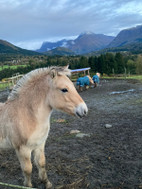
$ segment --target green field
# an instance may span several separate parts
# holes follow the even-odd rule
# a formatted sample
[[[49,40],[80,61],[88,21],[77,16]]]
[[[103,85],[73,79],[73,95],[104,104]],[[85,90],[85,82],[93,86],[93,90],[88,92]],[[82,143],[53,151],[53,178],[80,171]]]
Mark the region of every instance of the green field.
[[[7,89],[5,88],[10,88],[12,86],[12,82],[0,82],[0,91]]]
[[[113,76],[115,77],[104,76],[101,78],[106,79],[132,79],[136,80],[134,79],[141,81],[142,83],[142,75],[132,75],[130,76],[125,76],[127,77],[123,76]]]
[[[133,75],[129,77],[126,78],[130,79],[134,79],[141,80],[142,82],[142,75]]]
[[[17,69],[19,67],[26,67],[26,65],[11,65],[13,66],[3,65],[5,66],[0,66],[0,71],[4,69],[9,69],[7,68],[13,69]]]

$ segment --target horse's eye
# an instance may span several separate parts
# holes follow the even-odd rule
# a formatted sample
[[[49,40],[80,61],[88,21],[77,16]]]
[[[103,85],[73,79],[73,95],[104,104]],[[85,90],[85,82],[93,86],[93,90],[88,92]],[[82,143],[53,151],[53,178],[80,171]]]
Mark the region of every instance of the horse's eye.
[[[64,88],[60,90],[64,93],[68,92],[68,89]]]

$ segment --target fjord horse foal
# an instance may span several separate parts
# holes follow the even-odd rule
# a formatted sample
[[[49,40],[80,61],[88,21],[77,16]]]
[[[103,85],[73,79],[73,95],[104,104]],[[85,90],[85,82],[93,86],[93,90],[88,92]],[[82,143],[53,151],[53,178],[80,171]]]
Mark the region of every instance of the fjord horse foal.
[[[88,109],[84,101],[79,95],[76,90],[73,84],[67,76],[70,75],[70,70],[66,67],[52,67],[48,68],[44,68],[35,70],[27,74],[22,78],[18,82],[10,94],[6,103],[0,103],[0,148],[14,148],[18,157],[23,172],[24,178],[24,185],[32,188],[31,179],[32,166],[31,161],[31,154],[33,151],[35,162],[39,172],[39,177],[41,181],[45,182],[46,188],[50,188],[53,186],[48,179],[47,174],[45,168],[46,161],[45,160],[44,149],[47,137],[49,132],[50,126],[50,117],[53,109],[57,109],[65,112],[69,114],[74,115],[81,117],[87,114]]]

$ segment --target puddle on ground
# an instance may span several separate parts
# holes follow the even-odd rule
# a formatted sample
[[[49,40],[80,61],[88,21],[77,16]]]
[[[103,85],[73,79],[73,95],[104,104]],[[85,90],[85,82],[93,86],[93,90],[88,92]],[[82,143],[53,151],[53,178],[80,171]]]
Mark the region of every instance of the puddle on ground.
[[[115,91],[108,93],[111,95],[118,94],[122,94],[130,92],[135,92],[135,89],[128,89],[130,90],[122,91]]]

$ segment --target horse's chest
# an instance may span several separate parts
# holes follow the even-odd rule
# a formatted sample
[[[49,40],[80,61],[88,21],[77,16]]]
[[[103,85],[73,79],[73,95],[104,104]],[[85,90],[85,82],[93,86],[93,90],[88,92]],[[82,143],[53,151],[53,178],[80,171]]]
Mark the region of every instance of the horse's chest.
[[[32,148],[35,148],[39,146],[45,142],[48,136],[50,128],[50,125],[49,124],[38,128],[32,135],[29,140],[28,143]]]

